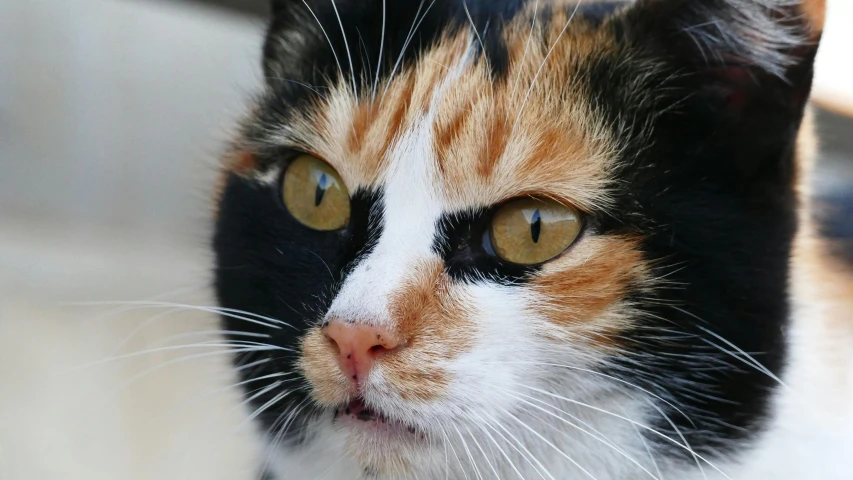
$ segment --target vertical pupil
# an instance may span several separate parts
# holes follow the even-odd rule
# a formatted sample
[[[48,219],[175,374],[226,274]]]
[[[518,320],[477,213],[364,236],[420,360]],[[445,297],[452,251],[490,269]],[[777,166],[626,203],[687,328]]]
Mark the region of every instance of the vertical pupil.
[[[320,205],[322,201],[328,187],[328,181],[327,177],[325,173],[321,173],[320,178],[318,179],[315,191],[315,207]]]
[[[535,210],[531,219],[530,227],[531,231],[531,236],[534,243],[538,243],[539,238],[541,233],[541,227],[542,225],[540,213],[539,209]]]

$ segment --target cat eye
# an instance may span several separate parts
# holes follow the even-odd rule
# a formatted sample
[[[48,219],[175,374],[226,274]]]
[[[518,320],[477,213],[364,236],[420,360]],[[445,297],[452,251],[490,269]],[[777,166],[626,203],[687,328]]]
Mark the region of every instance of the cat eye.
[[[295,158],[286,169],[283,179],[282,196],[284,204],[294,218],[311,229],[322,231],[329,231],[341,229],[348,223],[350,215],[350,201],[348,192],[338,173],[327,163],[312,156],[304,154]]]
[[[518,264],[529,265],[541,263],[551,259],[562,253],[575,241],[582,227],[581,215],[578,211],[552,200],[529,198],[521,198],[510,202],[499,208],[493,217],[490,228],[491,245],[496,255],[503,260]]]

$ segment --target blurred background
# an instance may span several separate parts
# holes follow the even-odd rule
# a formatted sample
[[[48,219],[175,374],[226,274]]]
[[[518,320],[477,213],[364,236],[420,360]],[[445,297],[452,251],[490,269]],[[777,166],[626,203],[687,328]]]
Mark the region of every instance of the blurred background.
[[[174,306],[167,322],[130,305],[68,306],[64,302],[154,300],[211,305],[204,288],[210,278],[207,251],[211,192],[219,154],[236,117],[261,81],[259,57],[266,12],[266,0],[0,0],[0,465],[0,479],[246,478],[260,454],[240,438],[248,430],[232,407],[232,417],[220,413],[236,403],[223,356],[209,349],[194,357],[164,349],[148,356],[128,354],[214,328],[211,316]],[[822,228],[837,242],[839,253],[853,260],[853,28],[853,1],[829,0],[829,19],[818,63],[814,95],[822,140],[821,159],[814,186],[821,203]],[[129,430],[141,432],[134,438],[123,433]],[[202,432],[231,432],[205,436]]]

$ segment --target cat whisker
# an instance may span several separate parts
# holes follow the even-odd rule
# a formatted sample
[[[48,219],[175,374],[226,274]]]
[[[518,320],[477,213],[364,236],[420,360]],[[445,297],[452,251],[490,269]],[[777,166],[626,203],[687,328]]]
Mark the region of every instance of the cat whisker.
[[[335,0],[331,0],[332,7],[337,18],[341,31],[348,59],[351,76],[353,94],[356,98],[358,96],[358,92],[356,84],[354,69],[350,49],[348,42],[347,36],[339,13],[336,4]]]
[[[317,87],[295,80],[281,77],[273,76],[272,78],[277,81],[283,82],[287,82],[295,84],[303,87],[310,90],[322,99],[327,101],[329,99],[317,89],[325,87]]]
[[[280,372],[257,377],[251,378],[209,391],[204,392],[199,395],[194,395],[175,405],[165,412],[164,415],[175,412],[178,412],[194,402],[206,399],[214,396],[237,388],[244,387],[255,382],[288,376],[291,372]],[[280,381],[279,386],[295,381],[300,380],[297,378],[288,378]],[[250,394],[258,390],[257,389],[246,392]]]
[[[483,41],[477,28],[474,22],[467,4],[467,0],[463,0],[462,5],[468,20],[479,44],[481,49],[481,52],[485,53],[486,50]]]
[[[197,354],[186,355],[156,364],[139,373],[125,380],[107,392],[99,392],[100,400],[92,403],[92,410],[94,414],[100,410],[100,406],[110,401],[111,399],[136,382],[157,371],[170,366],[194,360],[232,354],[236,351],[238,352],[241,350],[223,349],[218,349],[214,351]],[[80,419],[86,419],[82,415]]]
[[[630,387],[635,389],[660,401],[684,417],[692,426],[696,426],[689,416],[671,402],[660,396],[640,386],[617,377],[587,368],[569,365],[543,362],[488,362],[492,363],[526,364],[550,367],[564,368],[603,377]]]
[[[544,395],[598,412],[625,421],[653,434],[694,455],[726,478],[732,480],[725,473],[712,463],[691,448],[687,442],[681,443],[653,428],[637,421],[619,414],[582,402],[534,387],[526,385],[520,384],[520,386]],[[664,417],[668,419],[668,417],[662,410],[658,410]],[[670,424],[674,425],[670,420]]]
[[[142,300],[145,302],[151,302],[162,301],[170,297],[174,297],[193,292],[209,287],[207,284],[202,284],[197,286],[181,288],[173,291],[152,296]],[[138,308],[134,305],[128,306],[123,303],[122,302],[120,308],[111,309],[101,314],[96,316],[91,319],[93,321],[109,318],[128,311],[132,311]],[[73,302],[60,302],[59,305],[77,305]]]
[[[548,415],[581,432],[609,447],[635,465],[652,478],[656,480],[661,480],[653,474],[641,464],[613,442],[578,417],[555,406],[531,396],[519,393],[512,393],[507,390],[507,394],[519,401]],[[590,429],[592,432],[583,428],[578,425],[563,418],[558,415],[528,401],[520,397],[522,396],[534,400],[572,418]],[[542,422],[547,425],[551,426],[548,422]],[[561,430],[555,428],[558,432]]]
[[[696,325],[697,328],[719,340],[734,350],[736,354],[706,339],[699,338],[709,345],[718,349],[724,353],[729,355],[766,375],[775,381],[785,389],[790,390],[790,387],[776,375],[774,374],[766,367],[759,362],[751,355],[716,333],[700,325]]]
[[[657,479],[664,480],[659,466],[657,460],[655,456],[652,452],[651,448],[647,440],[640,430],[636,425],[631,425],[633,429],[637,435],[644,448],[651,463],[654,469],[656,474]]]
[[[472,433],[468,425],[464,425],[464,427],[468,433],[472,441],[483,456],[484,460],[489,468],[494,474],[496,479],[500,479],[500,476],[495,468],[489,460],[488,455],[477,440],[476,436]],[[474,421],[475,425],[478,423]]]
[[[311,480],[321,480],[336,466],[342,461],[343,461],[345,457],[341,456],[339,458],[327,466],[325,469]]]
[[[379,79],[381,72],[382,58],[385,40],[386,24],[386,0],[382,0],[382,22],[380,44],[376,70],[371,97],[371,101],[375,101]]]
[[[671,426],[687,448],[693,457],[700,472],[704,480],[707,480],[707,475],[700,461],[700,459],[707,462],[708,461],[698,455],[689,443],[681,431],[681,430],[662,409],[650,401],[646,402],[659,413]],[[709,463],[713,468],[717,468],[715,466]]]
[[[700,336],[699,339],[705,343],[740,361],[766,375],[775,381],[784,388],[790,390],[790,387],[766,367],[759,362],[751,355],[736,345],[714,332],[702,326],[697,324],[696,328],[722,342],[726,345],[733,349],[736,354],[711,341]],[[705,320],[690,312],[674,305],[666,305],[671,308],[695,319],[700,322],[708,324]]]
[[[266,431],[268,437],[270,432],[276,429],[278,424],[281,423],[281,426],[273,438],[269,452],[260,470],[265,471],[271,462],[275,452],[284,441],[284,438],[289,428],[292,423],[307,404],[308,398],[302,400],[299,404],[289,409],[289,412],[283,412]]]
[[[124,338],[114,348],[110,354],[110,356],[116,355],[140,332],[160,319],[177,312],[186,310],[182,308],[173,308],[157,314],[145,321],[139,324]]]
[[[510,437],[509,439],[491,425],[487,423],[487,426],[493,430],[497,434],[506,441],[508,445],[521,455],[524,460],[538,473],[541,479],[545,480],[544,474],[547,475],[550,480],[555,480],[548,470],[541,463],[524,445],[520,440],[507,429],[496,419],[492,416],[489,416],[494,424],[506,433]]]
[[[329,274],[330,278],[330,279],[334,280],[334,274],[333,274],[331,269],[326,261],[319,255],[312,250],[308,249],[307,247],[303,247],[303,250],[308,251],[306,252],[310,253],[320,260],[320,261],[324,266]]]
[[[487,421],[480,417],[478,422],[474,422],[479,424],[480,428],[498,450],[503,458],[504,458],[512,470],[518,475],[521,480],[525,480],[523,475],[515,465],[514,463],[504,450],[501,447],[498,441],[492,436],[487,427],[491,427],[490,426]]]
[[[328,43],[339,73],[341,79],[345,77],[339,59],[332,43],[322,24],[312,9],[311,9],[306,0],[303,0],[303,3],[308,11],[309,11],[316,22]],[[353,94],[356,93],[354,88]]]
[[[449,444],[451,451],[456,459],[465,480],[469,480],[466,469],[465,470],[464,465],[461,460],[452,443],[449,439],[445,430],[442,428],[441,432],[445,440],[446,444]]]
[[[444,453],[445,461],[445,480],[449,480],[449,462],[448,447],[448,443],[446,437],[444,437],[443,440]]]
[[[236,342],[218,341],[200,342],[199,343],[163,346],[130,353],[103,358],[95,361],[82,364],[63,370],[63,373],[69,373],[81,370],[95,366],[109,363],[115,361],[133,358],[154,353],[159,353],[169,351],[198,348],[223,348],[240,347],[241,350],[248,351],[255,351],[278,350],[293,351],[284,347],[280,347],[264,343],[243,341]]]
[[[235,309],[222,307],[204,306],[169,302],[151,301],[97,301],[93,302],[68,302],[62,304],[70,306],[95,306],[128,305],[140,308],[184,308],[188,310],[194,310],[217,314],[253,323],[271,328],[279,329],[283,326],[295,328],[290,324],[274,318],[246,311]],[[259,321],[264,319],[266,322]]]
[[[363,80],[370,81],[373,77],[374,79],[373,68],[370,60],[370,56],[360,28],[356,27],[355,29],[358,35],[359,44],[358,47],[359,56],[363,65],[369,70],[361,75]]]
[[[429,11],[435,3],[436,0],[433,0],[428,6],[419,20],[418,16],[426,0],[421,0],[417,11],[416,11],[412,26],[409,31],[400,53],[390,74],[383,92],[383,98],[387,91],[399,66],[410,43],[413,38],[416,31],[426,17]]]
[[[530,47],[534,30],[536,25],[536,21],[537,17],[539,0],[536,0],[534,5],[531,25],[520,65],[518,67],[518,73],[514,81],[513,86],[509,100],[509,104],[511,105],[515,98],[515,97],[519,83]],[[509,116],[509,108],[505,120],[505,126],[508,122]]]
[[[241,426],[248,424],[253,420],[287,396],[294,392],[296,390],[287,390],[278,394],[268,401],[261,406],[254,410],[241,424]]]
[[[540,74],[557,45],[564,35],[575,16],[582,2],[579,0],[563,28],[554,42],[551,46],[543,59],[532,80],[518,113],[512,129],[514,131],[519,121]]]
[[[273,359],[269,358],[265,358],[235,367],[235,371],[240,371],[257,366],[270,362]]]
[[[563,457],[565,458],[588,477],[594,480],[598,479],[585,468],[555,445],[534,429],[512,414],[504,409],[504,413],[508,415],[520,425],[542,441]]]
[[[247,392],[251,395],[247,395],[245,399],[241,402],[239,406],[243,407],[247,405],[256,399],[277,388],[283,384],[283,381],[279,380],[264,387],[255,390],[250,392]]]
[[[453,425],[454,430],[456,431],[459,438],[465,451],[476,476],[477,480],[484,480],[481,474],[474,458],[462,434],[459,430],[457,426]]]

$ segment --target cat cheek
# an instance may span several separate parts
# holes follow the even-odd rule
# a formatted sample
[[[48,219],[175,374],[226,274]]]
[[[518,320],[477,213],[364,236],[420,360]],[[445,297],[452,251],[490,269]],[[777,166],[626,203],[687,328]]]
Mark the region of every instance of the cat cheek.
[[[403,401],[428,402],[435,401],[446,396],[451,380],[448,372],[442,368],[434,366],[434,362],[419,361],[418,357],[430,357],[426,355],[418,355],[416,351],[409,355],[400,355],[382,364],[382,374],[385,381]]]
[[[334,407],[347,402],[352,398],[351,384],[345,377],[340,368],[336,359],[338,354],[334,347],[323,334],[319,328],[312,328],[302,340],[299,368],[312,387],[312,396],[319,403],[325,406]]]
[[[454,285],[445,272],[443,264],[437,260],[421,262],[412,270],[417,273],[406,280],[390,302],[390,309],[402,335],[410,340],[408,347],[387,358],[381,365],[383,376],[403,400],[430,401],[445,396],[452,380],[450,374],[441,365],[446,364],[471,349],[477,331],[466,304],[471,302],[462,295],[460,287]]]
[[[576,246],[571,255],[557,260],[545,268],[529,283],[538,300],[534,308],[539,316],[560,329],[572,331],[580,328],[593,334],[601,335],[603,339],[630,326],[626,316],[613,314],[628,293],[648,283],[648,267],[635,239],[617,237],[597,237],[586,241]],[[584,261],[577,263],[578,257]]]

